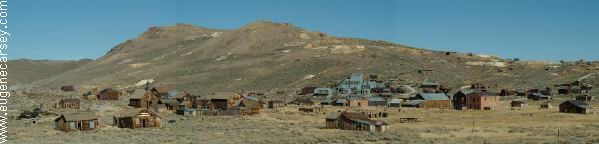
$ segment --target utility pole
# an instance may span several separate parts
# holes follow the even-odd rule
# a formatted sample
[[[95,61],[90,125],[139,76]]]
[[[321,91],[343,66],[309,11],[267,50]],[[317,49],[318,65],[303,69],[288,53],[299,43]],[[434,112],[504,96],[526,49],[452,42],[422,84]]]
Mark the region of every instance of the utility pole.
[[[560,134],[559,128],[558,127],[557,134],[557,143],[560,144],[560,138],[559,140]]]
[[[475,121],[473,118],[472,127],[472,133],[474,133],[474,129]]]

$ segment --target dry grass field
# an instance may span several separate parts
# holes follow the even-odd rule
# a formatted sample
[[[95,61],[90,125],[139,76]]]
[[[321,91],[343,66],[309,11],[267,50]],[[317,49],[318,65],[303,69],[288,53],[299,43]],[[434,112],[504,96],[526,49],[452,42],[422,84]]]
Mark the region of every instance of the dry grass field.
[[[537,101],[527,101],[528,106],[517,110],[510,110],[508,101],[502,101],[502,109],[493,111],[453,110],[406,108],[379,108],[373,107],[365,108],[335,107],[327,106],[325,112],[317,113],[298,112],[296,105],[274,110],[263,109],[261,115],[249,116],[205,116],[185,117],[173,114],[159,113],[163,118],[163,127],[159,128],[135,129],[122,129],[111,126],[112,122],[112,116],[118,107],[109,103],[93,102],[90,110],[97,112],[100,117],[101,127],[95,130],[78,132],[63,132],[53,129],[53,119],[58,116],[45,116],[37,120],[34,125],[31,120],[17,120],[13,119],[9,120],[10,131],[9,136],[11,143],[146,143],[150,142],[165,143],[486,143],[558,143],[558,128],[560,132],[559,141],[563,143],[598,143],[599,115],[593,113],[588,115],[559,113],[557,107],[561,99],[552,100],[553,108],[540,110]],[[388,112],[390,117],[377,119],[385,121],[390,124],[391,129],[384,133],[375,133],[359,131],[324,129],[326,113],[344,110],[363,112]],[[399,123],[401,117],[415,117],[420,118],[420,122],[412,123]],[[168,123],[169,120],[175,120],[175,123]]]

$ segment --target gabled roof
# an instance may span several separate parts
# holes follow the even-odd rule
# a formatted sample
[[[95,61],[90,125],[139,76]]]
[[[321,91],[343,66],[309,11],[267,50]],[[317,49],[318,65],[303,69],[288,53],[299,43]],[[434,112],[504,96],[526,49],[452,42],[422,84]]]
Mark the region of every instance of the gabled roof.
[[[393,99],[389,102],[395,104],[399,104],[403,101],[400,99]]]
[[[121,110],[115,114],[115,117],[119,118],[126,117],[133,117],[143,112],[148,112],[149,114],[154,115],[158,117],[161,117],[154,112],[153,111],[141,108],[126,108]]]
[[[334,102],[337,103],[347,103],[347,99],[338,99]]]
[[[103,90],[99,92],[99,95],[108,94],[106,93],[113,92],[117,92],[117,93],[120,91],[115,90],[112,88],[107,88],[103,89]]]
[[[81,101],[79,99],[75,98],[70,98],[68,99],[63,99],[59,101],[62,101],[64,103],[78,103]]]
[[[326,119],[337,119],[341,114],[341,112],[332,112],[334,113],[329,113],[326,117]]]
[[[420,93],[417,95],[419,95],[425,100],[449,100],[449,98],[446,94],[442,93]]]
[[[384,103],[385,99],[381,97],[371,97],[367,98],[368,100],[369,101],[380,101],[378,102],[383,101]]]
[[[436,86],[441,85],[437,82],[432,80],[424,80],[422,83],[422,85],[432,86]]]
[[[568,101],[563,102],[565,103],[569,103],[578,107],[586,109],[590,109],[592,107],[589,104],[583,101],[575,100],[570,100]]]
[[[158,86],[156,86],[151,89],[155,89],[158,93],[166,93],[170,92],[170,88],[166,86],[162,85]]]
[[[130,99],[140,99],[144,96],[147,91],[143,89],[136,89],[132,95],[131,95]]]
[[[54,120],[56,121],[60,120],[60,118],[64,117],[65,121],[69,122],[72,121],[76,121],[89,120],[98,119],[98,118],[95,113],[91,112],[81,111],[75,111],[77,112],[72,112],[63,114]]]
[[[361,73],[353,73],[355,74],[351,74],[349,80],[352,81],[362,81],[363,79],[363,74]]]
[[[259,101],[249,100],[241,100],[241,104],[243,107],[252,108],[262,108],[262,106]]]
[[[160,101],[165,104],[171,105],[172,106],[176,106],[180,105],[180,102],[175,99],[161,99]]]
[[[365,114],[352,112],[342,112],[340,116],[342,116],[355,122],[368,124],[371,125],[385,125],[387,124],[381,121],[372,120],[368,118]]]
[[[232,96],[236,94],[235,92],[215,92],[214,94],[203,96],[202,100],[203,99],[228,99]]]

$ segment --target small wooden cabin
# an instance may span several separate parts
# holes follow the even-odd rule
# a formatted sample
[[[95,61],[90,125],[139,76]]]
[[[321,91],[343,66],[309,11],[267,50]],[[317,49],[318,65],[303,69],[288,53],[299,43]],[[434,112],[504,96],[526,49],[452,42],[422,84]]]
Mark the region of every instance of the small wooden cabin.
[[[451,104],[451,101],[447,95],[443,93],[420,93],[416,95],[417,100],[418,99],[425,100],[421,108],[450,108]]]
[[[64,99],[60,100],[58,104],[59,106],[59,108],[68,108],[79,109],[80,107],[80,100],[76,98],[71,98],[69,99]]]
[[[150,90],[154,95],[159,96],[162,98],[166,98],[170,96],[169,92],[172,90],[168,87],[164,85],[159,85],[161,86],[156,86],[154,87]]]
[[[120,92],[111,88],[106,88],[99,92],[97,99],[100,100],[118,100],[119,98]]]
[[[77,111],[78,112],[74,112],[63,114],[54,120],[55,122],[55,128],[58,130],[67,132],[76,130],[83,131],[90,130],[94,129],[98,127],[98,119],[95,113],[91,112]]]
[[[280,100],[271,100],[269,101],[268,102],[268,109],[272,109],[281,108],[285,106],[285,105],[284,101]]]
[[[521,101],[513,101],[509,104],[511,104],[511,107],[526,107],[527,105],[525,102]]]
[[[144,90],[145,89],[136,89],[131,96],[129,100],[129,106],[136,108],[142,108],[151,109],[155,109],[157,104],[160,99],[161,98],[157,96],[152,93],[152,92]]]
[[[161,122],[161,117],[159,116],[155,113],[149,110],[141,108],[134,108],[132,109],[124,109],[120,111],[113,117],[113,121],[114,125],[120,128],[129,128],[133,129],[138,128],[159,127],[161,126],[162,120]]]
[[[67,92],[74,91],[74,87],[72,85],[68,85],[66,86],[62,86],[61,89],[62,91]]]
[[[560,112],[565,113],[575,113],[586,114],[590,114],[591,112],[592,107],[587,103],[583,101],[575,100],[568,100],[570,101],[566,101],[560,104],[559,107]]]
[[[326,118],[326,128],[334,129],[349,130],[367,131],[374,132],[384,132],[389,128],[387,123],[386,123],[382,121],[372,120],[368,118],[365,114],[361,113],[345,112],[341,112],[339,113],[335,113],[329,114]]]

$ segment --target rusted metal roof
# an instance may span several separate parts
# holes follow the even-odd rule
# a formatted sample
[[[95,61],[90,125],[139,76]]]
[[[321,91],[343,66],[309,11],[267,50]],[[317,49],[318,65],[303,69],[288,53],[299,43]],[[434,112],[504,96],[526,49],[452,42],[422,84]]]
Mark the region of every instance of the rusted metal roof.
[[[64,117],[65,121],[69,122],[73,121],[77,121],[90,120],[98,119],[98,118],[95,113],[91,112],[83,111],[76,111],[72,112],[68,112],[55,119],[55,121],[57,121]]]

